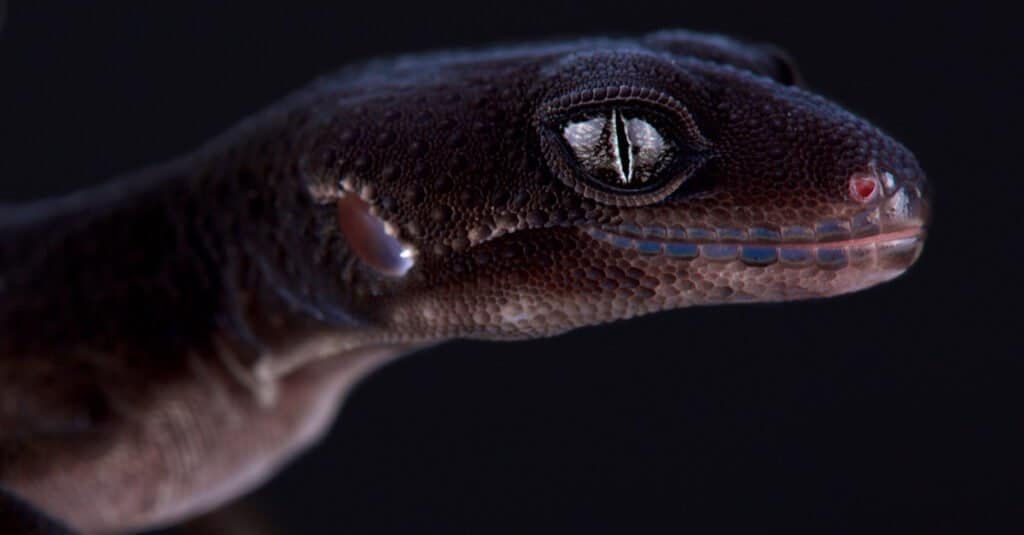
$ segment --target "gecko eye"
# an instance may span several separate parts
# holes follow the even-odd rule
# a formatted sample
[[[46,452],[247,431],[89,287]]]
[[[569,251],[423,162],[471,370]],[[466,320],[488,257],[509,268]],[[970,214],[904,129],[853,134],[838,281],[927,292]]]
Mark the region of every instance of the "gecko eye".
[[[631,117],[626,113],[613,108],[609,114],[567,122],[562,133],[564,138],[585,171],[592,177],[614,188],[629,189],[642,189],[654,180],[665,165],[670,162],[675,147],[671,140],[667,140],[651,123],[640,117]]]
[[[584,196],[607,204],[637,206],[660,201],[676,190],[711,154],[710,145],[699,132],[693,119],[684,107],[669,96],[647,89],[620,87],[606,90],[592,90],[565,96],[542,107],[539,114],[543,150],[550,167],[561,180]]]

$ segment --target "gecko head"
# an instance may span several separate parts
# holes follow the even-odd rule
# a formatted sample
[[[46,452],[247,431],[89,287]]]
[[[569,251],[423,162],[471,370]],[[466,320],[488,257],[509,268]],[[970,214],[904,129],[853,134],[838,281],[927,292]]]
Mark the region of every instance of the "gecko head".
[[[460,86],[451,75],[429,116],[446,116],[449,136],[458,138],[458,148],[430,165],[431,180],[412,180],[401,188],[374,189],[376,213],[395,223],[393,257],[416,257],[399,269],[403,276],[370,285],[370,292],[390,301],[388,321],[464,335],[509,337],[556,333],[574,327],[690,305],[777,301],[830,296],[864,289],[900,275],[920,256],[928,214],[927,187],[919,164],[905,148],[867,122],[799,86],[800,77],[785,56],[771,48],[743,45],[721,37],[670,31],[627,42],[587,42],[551,51],[520,70],[513,57],[499,62],[509,87],[470,81]],[[486,78],[497,60],[474,66],[473,79]],[[399,201],[413,183],[415,202]]]

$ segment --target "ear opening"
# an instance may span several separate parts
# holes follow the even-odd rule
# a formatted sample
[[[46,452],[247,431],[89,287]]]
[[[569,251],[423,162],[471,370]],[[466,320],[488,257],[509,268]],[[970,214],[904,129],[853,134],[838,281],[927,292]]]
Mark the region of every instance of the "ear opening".
[[[342,234],[351,249],[363,263],[383,275],[390,277],[402,277],[415,265],[415,250],[397,238],[395,230],[380,219],[366,202],[353,193],[348,193],[337,200],[337,220]]]

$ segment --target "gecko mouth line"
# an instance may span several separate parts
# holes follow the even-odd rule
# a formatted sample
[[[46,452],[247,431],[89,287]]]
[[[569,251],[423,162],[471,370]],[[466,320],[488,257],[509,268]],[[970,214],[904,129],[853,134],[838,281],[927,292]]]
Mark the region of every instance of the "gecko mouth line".
[[[923,225],[887,232],[882,232],[854,238],[843,238],[820,241],[774,242],[755,238],[749,241],[724,241],[728,238],[712,231],[688,232],[693,236],[688,240],[679,236],[651,236],[639,237],[592,227],[583,229],[590,237],[621,249],[633,250],[641,254],[691,260],[699,257],[716,262],[740,261],[747,265],[763,267],[777,263],[790,266],[806,266],[815,265],[827,269],[839,269],[851,266],[864,266],[902,264],[909,266],[921,252],[925,233]],[[716,236],[723,241],[712,241]]]

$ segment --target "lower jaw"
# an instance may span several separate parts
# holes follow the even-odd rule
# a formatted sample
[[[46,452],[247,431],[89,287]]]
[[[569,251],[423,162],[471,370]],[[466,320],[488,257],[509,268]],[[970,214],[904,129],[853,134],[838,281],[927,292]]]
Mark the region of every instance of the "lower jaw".
[[[924,231],[920,228],[912,228],[857,238],[823,242],[761,243],[745,242],[704,242],[635,238],[595,228],[584,228],[584,232],[592,238],[617,248],[634,251],[640,255],[655,256],[684,260],[704,259],[711,262],[738,262],[755,267],[775,265],[798,267],[816,266],[823,269],[837,270],[852,266],[874,266],[880,269],[904,269],[913,263],[921,253],[924,240]]]

